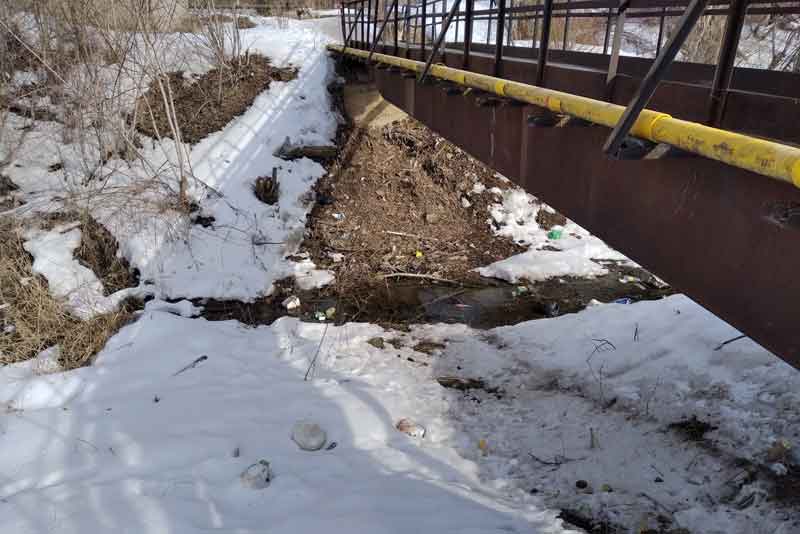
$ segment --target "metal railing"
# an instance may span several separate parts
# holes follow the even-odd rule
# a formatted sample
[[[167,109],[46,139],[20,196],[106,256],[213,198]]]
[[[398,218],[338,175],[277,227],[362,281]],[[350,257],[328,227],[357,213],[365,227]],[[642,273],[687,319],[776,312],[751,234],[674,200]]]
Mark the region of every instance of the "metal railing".
[[[578,28],[588,27],[589,38],[593,43],[586,55],[599,57],[606,61],[606,93],[613,93],[618,74],[626,25],[637,19],[650,19],[658,23],[658,32],[649,69],[627,112],[605,146],[607,154],[615,155],[636,118],[676,60],[686,59],[684,52],[700,20],[713,20],[721,33],[716,39],[695,40],[695,44],[712,50],[713,75],[703,82],[710,86],[707,125],[721,125],[723,109],[729,93],[746,17],[796,17],[800,34],[800,2],[776,2],[768,0],[427,0],[414,3],[410,0],[347,0],[341,4],[342,29],[345,45],[373,52],[380,46],[382,51],[405,57],[411,57],[410,50],[426,64],[419,78],[424,81],[432,64],[444,52],[462,54],[462,68],[469,71],[473,48],[480,47],[485,56],[488,48],[494,55],[493,76],[499,76],[505,58],[519,57],[527,52],[536,62],[535,85],[543,85],[551,48],[559,47],[565,51],[578,40],[574,38]],[[798,56],[796,64],[800,71],[800,43],[795,52]],[[769,94],[769,86],[762,90]]]
[[[460,47],[465,51],[464,64],[468,65],[472,44],[494,45],[499,62],[507,54],[518,55],[519,51],[511,51],[507,48],[529,48],[537,52],[548,48],[566,50],[572,49],[604,55],[628,55],[620,48],[614,49],[615,37],[624,35],[626,22],[630,27],[637,20],[649,19],[657,24],[657,36],[654,43],[643,43],[642,57],[656,57],[672,33],[677,32],[677,24],[690,0],[461,0],[443,40],[444,48]],[[347,0],[341,4],[345,37],[355,24],[352,46],[369,50],[375,43],[392,44],[398,47],[422,49],[426,54],[432,50],[433,41],[441,34],[450,10],[457,0]],[[740,30],[745,17],[760,17],[800,15],[800,2],[777,2],[770,0],[708,0],[701,17],[729,18],[733,13],[739,21],[732,21]],[[705,48],[720,46],[709,63],[718,63],[717,58],[736,57],[738,39],[702,43]],[[354,15],[363,9],[364,17],[357,20]],[[628,37],[637,38],[636,32],[629,32]],[[378,28],[385,26],[385,30],[378,36]]]

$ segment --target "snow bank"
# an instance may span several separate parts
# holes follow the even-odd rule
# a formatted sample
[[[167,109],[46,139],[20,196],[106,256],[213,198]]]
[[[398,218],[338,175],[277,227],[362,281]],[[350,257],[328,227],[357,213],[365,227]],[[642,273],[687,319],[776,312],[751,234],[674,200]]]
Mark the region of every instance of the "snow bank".
[[[312,206],[305,197],[325,168],[306,158],[287,162],[272,155],[288,137],[296,144],[324,145],[333,142],[338,122],[326,88],[334,72],[323,47],[327,41],[312,29],[292,21],[288,30],[279,30],[273,20],[248,31],[245,36],[249,50],[269,56],[275,66],[295,66],[299,68],[298,78],[289,82],[272,82],[269,89],[257,97],[252,107],[221,131],[207,137],[191,149],[192,169],[203,215],[215,219],[210,228],[187,224],[178,220],[157,221],[129,219],[129,213],[116,217],[110,214],[103,219],[116,235],[132,264],[168,298],[208,298],[250,300],[270,292],[273,282],[293,273],[296,267],[285,257],[295,252],[302,238],[306,217]],[[279,204],[272,206],[263,204],[254,195],[251,188],[256,177],[270,175],[276,167],[281,190]]]

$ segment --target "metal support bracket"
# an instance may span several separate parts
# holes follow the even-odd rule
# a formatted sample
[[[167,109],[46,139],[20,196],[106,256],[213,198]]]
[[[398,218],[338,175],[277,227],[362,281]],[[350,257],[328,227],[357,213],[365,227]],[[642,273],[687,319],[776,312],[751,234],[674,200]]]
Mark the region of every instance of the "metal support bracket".
[[[535,85],[542,86],[543,84],[549,46],[553,8],[553,0],[544,0],[542,19],[542,31],[538,53],[537,70],[536,74]]]
[[[737,49],[745,20],[748,4],[748,0],[731,0],[718,62],[711,88],[709,107],[709,124],[716,127],[721,123],[734,70]]]
[[[623,0],[618,7],[617,12],[613,37],[611,54],[609,59],[609,63],[606,80],[606,92],[607,100],[611,101],[613,92],[613,87],[617,74],[623,33],[627,15],[627,10],[629,6],[628,0]]]
[[[496,77],[500,76],[503,51],[503,43],[505,27],[506,9],[506,0],[498,0],[498,15],[495,40],[495,57],[493,69],[493,75]]]
[[[396,10],[398,0],[393,0],[392,5],[388,11],[384,15],[384,19],[377,34],[376,33],[375,38],[371,46],[369,54],[367,60],[367,65],[370,65],[372,62],[372,57],[375,51],[378,42],[381,38],[389,21],[389,15],[392,11],[392,9]]]
[[[344,47],[346,48],[348,47],[354,31],[358,25],[359,19],[363,18],[363,5],[362,5],[351,26],[348,34],[346,38],[344,43]]]
[[[455,0],[455,1],[448,14],[441,31],[434,44],[434,46],[422,72],[419,78],[420,83],[424,82],[427,76],[433,61],[438,53],[439,49],[444,41],[446,34],[455,15],[460,5],[460,0]]]
[[[463,63],[462,68],[466,70],[469,68],[470,54],[471,53],[473,29],[473,22],[474,0],[466,0],[465,19]]]
[[[631,128],[650,99],[699,18],[705,9],[708,0],[692,0],[679,22],[678,29],[658,55],[623,114],[611,133],[603,147],[604,153],[615,158]]]

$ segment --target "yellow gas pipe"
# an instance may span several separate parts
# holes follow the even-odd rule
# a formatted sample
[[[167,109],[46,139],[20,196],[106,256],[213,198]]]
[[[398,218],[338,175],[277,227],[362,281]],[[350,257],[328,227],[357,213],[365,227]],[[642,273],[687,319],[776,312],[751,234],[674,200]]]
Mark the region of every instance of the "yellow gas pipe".
[[[744,169],[800,187],[800,148],[674,118],[668,114],[646,109],[641,113],[631,130],[632,135],[658,143],[664,143],[698,155]],[[575,117],[612,128],[616,125],[625,110],[623,106],[576,95],[434,64],[429,71],[429,76],[546,108],[554,112]],[[426,65],[417,61],[373,52],[371,60],[421,73]],[[328,50],[364,59],[369,56],[369,52],[337,45],[328,45]]]

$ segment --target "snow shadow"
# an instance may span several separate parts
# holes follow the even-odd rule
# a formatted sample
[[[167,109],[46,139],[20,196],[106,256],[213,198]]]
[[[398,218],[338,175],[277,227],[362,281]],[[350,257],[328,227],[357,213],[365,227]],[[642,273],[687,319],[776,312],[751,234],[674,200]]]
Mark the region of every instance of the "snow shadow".
[[[401,397],[390,388],[382,390],[324,365],[310,382],[303,379],[328,328],[283,318],[272,327],[247,328],[238,323],[186,319],[162,312],[144,312],[140,320],[122,330],[99,356],[96,365],[67,373],[34,377],[2,388],[8,410],[0,419],[0,530],[7,532],[90,532],[185,533],[209,530],[224,532],[337,532],[406,533],[410,531],[451,532],[562,532],[554,513],[532,507],[513,509],[488,490],[479,489],[467,463],[434,442],[417,441],[393,429]],[[291,425],[300,420],[315,421],[325,428],[336,448],[314,452],[301,451],[290,438]],[[258,491],[244,488],[238,476],[247,466],[262,459],[270,462],[275,476],[268,488]],[[347,330],[339,329],[326,333],[347,344]],[[366,326],[360,337],[378,328]],[[203,354],[208,358],[190,367]]]

